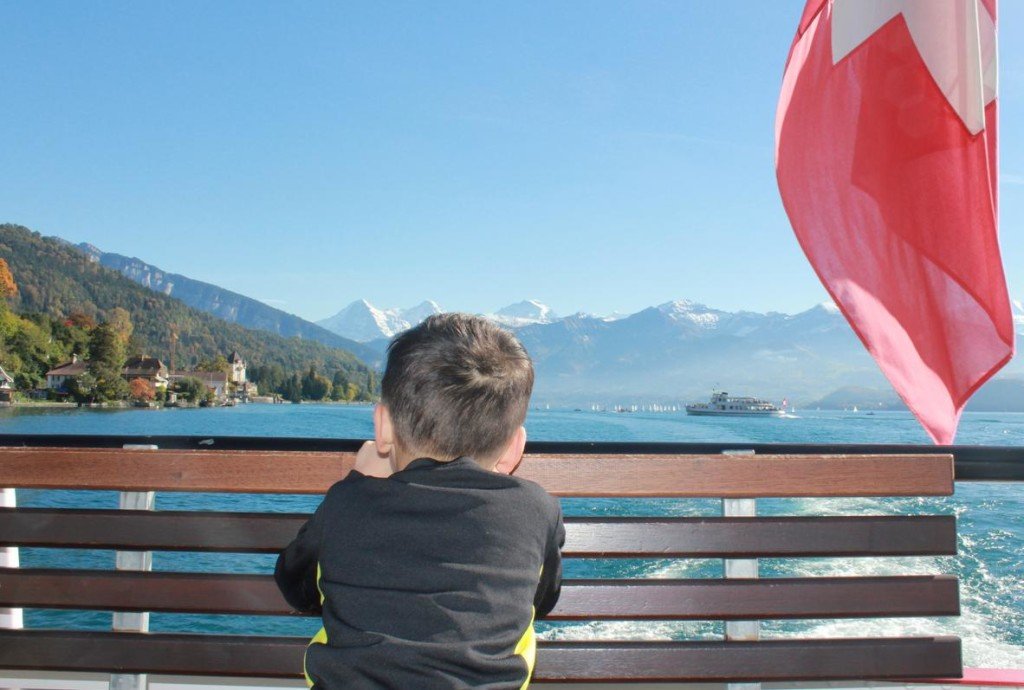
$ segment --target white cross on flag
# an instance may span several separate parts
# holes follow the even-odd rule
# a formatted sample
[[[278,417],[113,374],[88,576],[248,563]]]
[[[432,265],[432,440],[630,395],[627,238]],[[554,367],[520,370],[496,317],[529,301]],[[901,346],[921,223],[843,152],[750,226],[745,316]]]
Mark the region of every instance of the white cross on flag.
[[[787,62],[776,119],[776,169],[781,196],[797,238],[820,279],[887,378],[936,443],[951,444],[966,400],[1014,355],[1013,322],[997,240],[996,77],[996,0],[808,0]]]

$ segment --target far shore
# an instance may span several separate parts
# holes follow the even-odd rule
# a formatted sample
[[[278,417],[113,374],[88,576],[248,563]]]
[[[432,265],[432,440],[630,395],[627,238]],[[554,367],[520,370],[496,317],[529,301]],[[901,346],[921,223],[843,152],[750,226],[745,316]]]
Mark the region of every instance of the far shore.
[[[246,405],[281,405],[300,404],[287,401],[274,402],[270,400],[251,400],[245,403],[234,403],[228,404],[218,403],[207,406],[191,403],[180,402],[171,404],[154,402],[147,405],[138,405],[132,402],[128,401],[93,403],[83,403],[40,400],[0,402],[0,408],[39,408],[62,409],[189,409],[232,407]],[[371,401],[302,400],[301,404],[333,405],[350,406],[363,406],[374,405]]]

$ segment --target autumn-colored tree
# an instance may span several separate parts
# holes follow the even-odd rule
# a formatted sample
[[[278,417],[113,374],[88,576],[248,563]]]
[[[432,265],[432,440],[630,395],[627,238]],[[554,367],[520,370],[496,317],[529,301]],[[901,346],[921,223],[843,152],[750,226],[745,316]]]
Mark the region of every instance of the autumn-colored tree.
[[[66,326],[87,330],[92,330],[96,325],[95,319],[81,311],[76,311],[69,314],[69,315],[66,321]]]
[[[131,380],[129,384],[130,390],[130,397],[134,400],[143,402],[147,402],[153,400],[157,394],[153,383],[145,379],[140,377]]]
[[[15,282],[6,260],[0,258],[0,297],[7,298],[15,296],[18,292],[18,288]]]
[[[118,340],[121,347],[127,350],[128,345],[134,329],[130,313],[125,309],[120,307],[116,307],[110,311],[107,321]]]

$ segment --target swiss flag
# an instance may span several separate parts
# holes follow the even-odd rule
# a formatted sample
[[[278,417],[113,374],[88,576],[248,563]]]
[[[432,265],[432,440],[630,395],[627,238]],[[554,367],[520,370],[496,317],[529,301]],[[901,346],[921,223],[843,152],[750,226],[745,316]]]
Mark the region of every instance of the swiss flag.
[[[997,241],[996,76],[996,0],[808,0],[786,66],[776,120],[776,169],[782,200],[800,244],[822,282],[886,376],[936,443],[952,443],[962,409],[972,393],[1013,357],[1014,345],[1012,317]]]

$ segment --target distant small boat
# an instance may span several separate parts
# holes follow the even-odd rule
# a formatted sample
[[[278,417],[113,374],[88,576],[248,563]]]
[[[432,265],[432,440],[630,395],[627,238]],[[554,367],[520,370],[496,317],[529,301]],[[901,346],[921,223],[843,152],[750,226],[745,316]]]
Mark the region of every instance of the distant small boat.
[[[781,408],[767,401],[751,397],[731,397],[725,392],[713,392],[709,403],[694,403],[686,405],[685,409],[688,415],[707,416],[781,416],[785,413]]]

